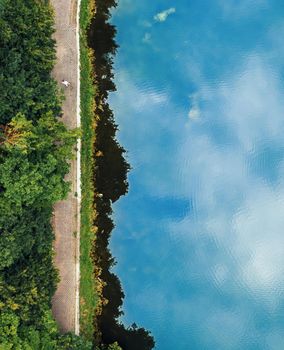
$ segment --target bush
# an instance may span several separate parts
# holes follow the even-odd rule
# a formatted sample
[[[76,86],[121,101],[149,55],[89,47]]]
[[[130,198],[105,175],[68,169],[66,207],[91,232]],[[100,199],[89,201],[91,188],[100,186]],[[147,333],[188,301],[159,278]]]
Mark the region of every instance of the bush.
[[[51,299],[54,293],[58,277],[53,264],[52,244],[54,237],[51,225],[52,209],[55,202],[66,197],[70,185],[63,180],[68,171],[73,147],[78,135],[76,131],[68,131],[59,118],[61,114],[61,97],[56,83],[50,76],[55,60],[55,45],[52,35],[54,31],[53,24],[53,13],[46,0],[1,0],[0,9],[0,81],[1,89],[0,112],[0,349],[51,349],[81,349],[86,350],[91,349],[91,345],[80,338],[70,334],[61,336],[51,314]]]

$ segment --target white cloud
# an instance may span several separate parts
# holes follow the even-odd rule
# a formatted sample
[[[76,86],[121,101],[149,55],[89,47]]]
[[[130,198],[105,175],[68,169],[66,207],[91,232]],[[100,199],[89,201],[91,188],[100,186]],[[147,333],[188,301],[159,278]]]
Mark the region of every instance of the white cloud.
[[[147,28],[151,28],[152,27],[152,23],[146,20],[142,20],[144,21],[139,21],[139,24],[144,27]]]
[[[191,103],[191,107],[189,111],[188,115],[191,120],[198,120],[200,117],[200,109],[198,103],[198,96],[196,94],[192,94],[190,97]]]
[[[154,16],[154,20],[158,22],[163,22],[167,20],[168,16],[175,13],[176,11],[177,10],[173,7],[170,8],[159,13]]]
[[[143,42],[148,44],[149,43],[151,42],[151,34],[147,32],[147,34],[146,32],[142,40]]]
[[[158,304],[151,313],[163,321],[167,305],[173,324],[187,325],[192,334],[200,333],[203,345],[206,341],[203,334],[209,334],[208,339],[214,338],[219,345],[214,348],[243,348],[244,343],[243,336],[252,337],[251,342],[260,342],[259,346],[277,350],[284,342],[281,331],[269,334],[270,329],[262,330],[256,329],[258,316],[252,317],[251,310],[257,309],[260,314],[279,316],[279,303],[283,301],[284,285],[284,182],[265,182],[265,173],[255,169],[250,159],[258,159],[258,165],[266,159],[260,154],[267,143],[274,149],[283,148],[284,116],[283,82],[277,64],[278,60],[280,41],[271,60],[271,51],[263,53],[265,45],[261,50],[261,55],[245,55],[231,70],[228,76],[221,76],[218,81],[207,81],[202,78],[202,67],[196,57],[186,60],[183,56],[182,65],[183,73],[190,71],[189,78],[194,80],[198,93],[191,97],[191,109],[179,114],[175,113],[177,106],[172,106],[168,94],[150,86],[140,91],[129,76],[120,82],[118,92],[123,91],[119,109],[124,118],[128,118],[126,123],[129,136],[136,139],[141,137],[143,146],[136,156],[144,169],[142,183],[154,195],[189,198],[193,204],[187,216],[183,220],[162,224],[170,233],[173,251],[178,252],[174,267],[179,263],[179,269],[165,280],[175,281],[179,279],[189,291],[199,288],[200,301],[195,295],[185,300],[172,300],[167,304],[161,296],[168,287],[160,283],[157,289],[155,285],[138,298],[137,307],[144,305],[150,309],[147,300],[156,300]],[[181,152],[173,155],[165,149],[155,148],[153,140],[160,138],[159,130],[176,128],[187,113],[189,118],[184,118],[183,130],[175,129]],[[246,3],[252,12],[251,1],[224,1],[224,12],[233,16],[241,15]],[[172,125],[167,124],[167,117],[155,119],[155,114],[163,115],[165,103],[171,114]],[[284,171],[284,160],[280,160],[274,171],[282,178]],[[172,164],[161,174],[159,166],[171,157]],[[153,182],[152,172],[161,175],[157,182]],[[155,166],[145,171],[147,162]],[[265,5],[261,0],[254,4]],[[275,28],[275,37],[280,37]],[[195,123],[188,119],[199,119]],[[160,144],[167,145],[163,139]],[[206,348],[213,348],[211,343]]]
[[[152,172],[146,171],[143,177],[143,184],[156,195],[168,194],[184,198],[190,198],[194,204],[189,216],[182,221],[169,223],[167,227],[173,240],[182,241],[185,248],[194,245],[199,261],[190,261],[192,266],[202,266],[204,271],[211,271],[212,283],[218,288],[230,288],[233,280],[251,293],[260,296],[269,307],[274,307],[283,290],[284,258],[283,250],[284,242],[284,199],[284,183],[270,184],[263,179],[264,174],[256,174],[250,161],[252,156],[258,157],[261,148],[269,141],[274,147],[283,146],[284,124],[284,110],[283,91],[277,68],[269,66],[261,57],[254,55],[247,57],[233,76],[223,78],[218,86],[200,82],[198,94],[191,96],[192,110],[198,110],[199,123],[186,122],[179,130],[171,118],[155,118],[156,113],[161,114],[161,110],[175,111],[167,92],[158,90],[148,82],[141,83],[139,89],[125,72],[121,70],[117,80],[116,107],[125,120],[119,124],[127,125],[124,135],[137,154],[131,162],[135,169],[138,165],[156,164],[155,173],[164,174],[154,181]],[[160,168],[169,157],[165,157],[166,151],[154,146],[153,140],[157,139],[156,131],[161,129],[174,130],[180,137],[180,153],[170,161],[172,171],[162,173]],[[213,240],[218,248],[218,254],[209,257],[204,251],[203,243],[205,239]],[[275,171],[282,172],[284,165],[283,160]],[[219,123],[220,127],[217,136],[212,132]],[[133,129],[140,131],[133,136]],[[145,139],[152,141],[145,145]],[[143,153],[139,147],[143,143]],[[169,187],[169,182],[176,185]],[[220,133],[226,136],[221,138]],[[189,262],[184,262],[187,267]]]
[[[132,79],[126,71],[120,70],[116,77],[116,83],[119,87],[118,91],[111,97],[119,103],[117,105],[120,111],[128,110],[133,111],[138,111],[152,109],[154,105],[158,105],[168,102],[168,96],[166,91],[157,89],[153,86],[151,81],[147,81],[141,82],[141,85],[139,87],[134,84]]]
[[[201,254],[197,256],[199,260],[191,264],[210,264],[205,268],[211,271],[212,281],[217,287],[223,285],[229,279],[233,279],[245,289],[262,299],[268,307],[275,308],[284,290],[284,256],[283,252],[284,240],[284,183],[278,183],[273,185],[265,180],[264,174],[258,174],[250,162],[251,156],[258,157],[261,148],[268,143],[276,147],[283,146],[284,122],[284,112],[283,89],[281,85],[280,76],[277,71],[260,58],[255,56],[249,56],[236,74],[229,79],[224,79],[216,88],[202,83],[197,97],[202,101],[202,107],[198,107],[203,116],[199,123],[188,123],[186,130],[188,136],[181,150],[179,161],[182,181],[181,191],[193,200],[195,204],[192,212],[182,221],[168,225],[172,236],[177,235],[185,244],[195,245],[197,252],[204,239],[214,239],[218,248],[218,262],[212,263],[213,257],[204,257],[204,262]],[[209,132],[219,124],[223,127],[219,130],[228,135],[223,139],[218,135]],[[284,169],[281,161],[275,171],[280,172]]]
[[[153,178],[159,167],[165,166],[165,162],[157,162],[155,158],[163,159],[165,150],[158,145],[159,135],[157,135],[156,130],[172,129],[174,133],[179,124],[173,124],[171,119],[167,118],[160,118],[160,113],[170,113],[169,102],[170,99],[166,89],[162,88],[158,89],[154,86],[151,80],[140,81],[138,86],[127,72],[120,70],[116,77],[117,92],[111,96],[110,100],[115,112],[118,111],[117,116],[118,125],[122,125],[118,136],[125,148],[131,150],[128,155],[131,165],[133,168],[132,173],[143,164],[144,168],[152,164],[156,164],[155,171],[146,171],[143,175],[143,181],[146,185],[153,186],[152,190],[156,191],[157,187],[161,188],[161,193],[164,191],[168,192],[172,189],[167,189],[168,183],[165,178],[156,177],[156,184]],[[123,117],[123,121],[118,119]],[[145,140],[150,141],[145,143]]]
[[[233,229],[235,233],[235,239],[233,253],[243,262],[240,266],[239,276],[246,285],[253,290],[266,291],[266,297],[270,303],[274,303],[284,290],[283,280],[282,277],[284,273],[284,256],[283,252],[284,240],[284,218],[283,214],[284,210],[284,188],[280,187],[272,188],[260,183],[257,187],[252,189],[248,194],[241,212],[233,219]]]
[[[254,57],[250,57],[243,68],[242,72],[236,77],[234,81],[223,85],[219,88],[219,92],[222,104],[220,110],[224,117],[225,122],[227,119],[235,130],[235,133],[238,138],[240,143],[246,151],[252,151],[255,146],[266,139],[270,141],[281,141],[279,131],[284,125],[283,119],[284,113],[284,105],[281,101],[283,95],[279,78],[273,69],[259,58]]]
[[[230,348],[232,349],[241,348],[242,336],[245,332],[246,328],[248,325],[248,320],[246,319],[246,315],[242,312],[238,312],[225,308],[218,307],[217,308],[215,304],[213,307],[211,306],[208,311],[208,315],[204,322],[204,334],[210,334],[209,338],[208,348],[210,348],[210,342],[212,345],[212,340],[221,348]]]
[[[188,114],[189,118],[193,120],[196,120],[200,118],[200,109],[196,106],[195,106],[191,108]]]

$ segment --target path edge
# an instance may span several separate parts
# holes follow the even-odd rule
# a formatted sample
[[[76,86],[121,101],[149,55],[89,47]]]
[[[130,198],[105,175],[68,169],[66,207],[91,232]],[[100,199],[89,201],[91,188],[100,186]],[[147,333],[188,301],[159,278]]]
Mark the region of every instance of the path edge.
[[[75,263],[76,267],[75,276],[76,280],[75,311],[75,334],[78,335],[80,334],[80,240],[81,218],[81,138],[79,137],[77,141],[76,155],[77,177],[76,185],[77,195],[77,216],[76,255],[76,261]],[[76,108],[77,124],[77,128],[80,128],[81,124],[80,93],[80,18],[81,0],[77,0],[76,25],[76,35],[77,57],[77,103]]]

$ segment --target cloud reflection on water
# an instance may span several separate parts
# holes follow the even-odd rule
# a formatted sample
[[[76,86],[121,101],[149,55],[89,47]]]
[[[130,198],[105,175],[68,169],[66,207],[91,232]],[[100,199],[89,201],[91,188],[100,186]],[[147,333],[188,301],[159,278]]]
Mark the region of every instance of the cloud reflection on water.
[[[162,79],[159,70],[150,60],[149,51],[143,55],[142,41],[132,53],[139,51],[148,64],[149,70],[139,64],[141,76],[130,74],[136,67],[119,62],[117,77],[118,92],[112,96],[112,103],[116,112],[121,131],[119,138],[129,151],[129,159],[134,168],[130,175],[130,194],[116,205],[115,217],[117,228],[112,245],[119,262],[117,269],[126,291],[125,320],[129,322],[141,318],[141,323],[152,330],[157,339],[157,350],[244,349],[282,349],[284,345],[284,306],[283,299],[284,247],[284,180],[283,176],[284,122],[284,92],[282,76],[284,56],[274,27],[268,34],[269,43],[264,36],[262,45],[256,45],[253,32],[250,49],[246,42],[239,45],[227,59],[221,60],[222,52],[232,52],[232,43],[223,32],[210,33],[210,12],[215,26],[214,8],[208,7],[208,27],[201,42],[189,36],[189,51],[182,52],[181,60],[171,61],[176,70],[167,83],[168,75]],[[210,51],[205,46],[214,35],[223,43],[218,47],[209,47],[215,52],[208,64]],[[265,1],[246,1],[260,9],[269,7]],[[246,3],[225,2],[230,11]],[[160,62],[161,69],[168,70],[163,57]],[[151,35],[151,44],[155,45],[155,35]],[[166,209],[168,204],[173,208],[171,213]],[[196,10],[200,2],[191,7]],[[270,45],[271,50],[265,50],[266,45]],[[188,87],[184,92],[187,79]]]

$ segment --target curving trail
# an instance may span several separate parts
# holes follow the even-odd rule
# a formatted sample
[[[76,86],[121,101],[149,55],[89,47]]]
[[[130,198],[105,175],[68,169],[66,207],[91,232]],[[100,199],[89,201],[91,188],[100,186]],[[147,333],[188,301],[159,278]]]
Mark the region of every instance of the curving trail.
[[[53,225],[55,233],[55,242],[54,246],[55,252],[55,265],[59,271],[60,279],[57,290],[53,298],[52,307],[53,314],[59,325],[60,331],[65,332],[71,331],[79,335],[79,290],[80,268],[79,262],[80,242],[80,203],[81,199],[80,166],[80,140],[78,140],[77,149],[77,156],[71,163],[71,170],[66,179],[71,182],[71,191],[68,196],[67,200],[61,201],[56,204],[54,208]],[[65,91],[65,100],[63,103],[63,122],[70,128],[74,128],[80,125],[80,91],[79,68],[79,27],[78,22],[79,14],[80,0],[50,0],[55,12],[55,27],[56,31],[54,37],[57,43],[57,61],[53,73],[54,77]],[[64,78],[72,84],[66,89],[61,83]]]

